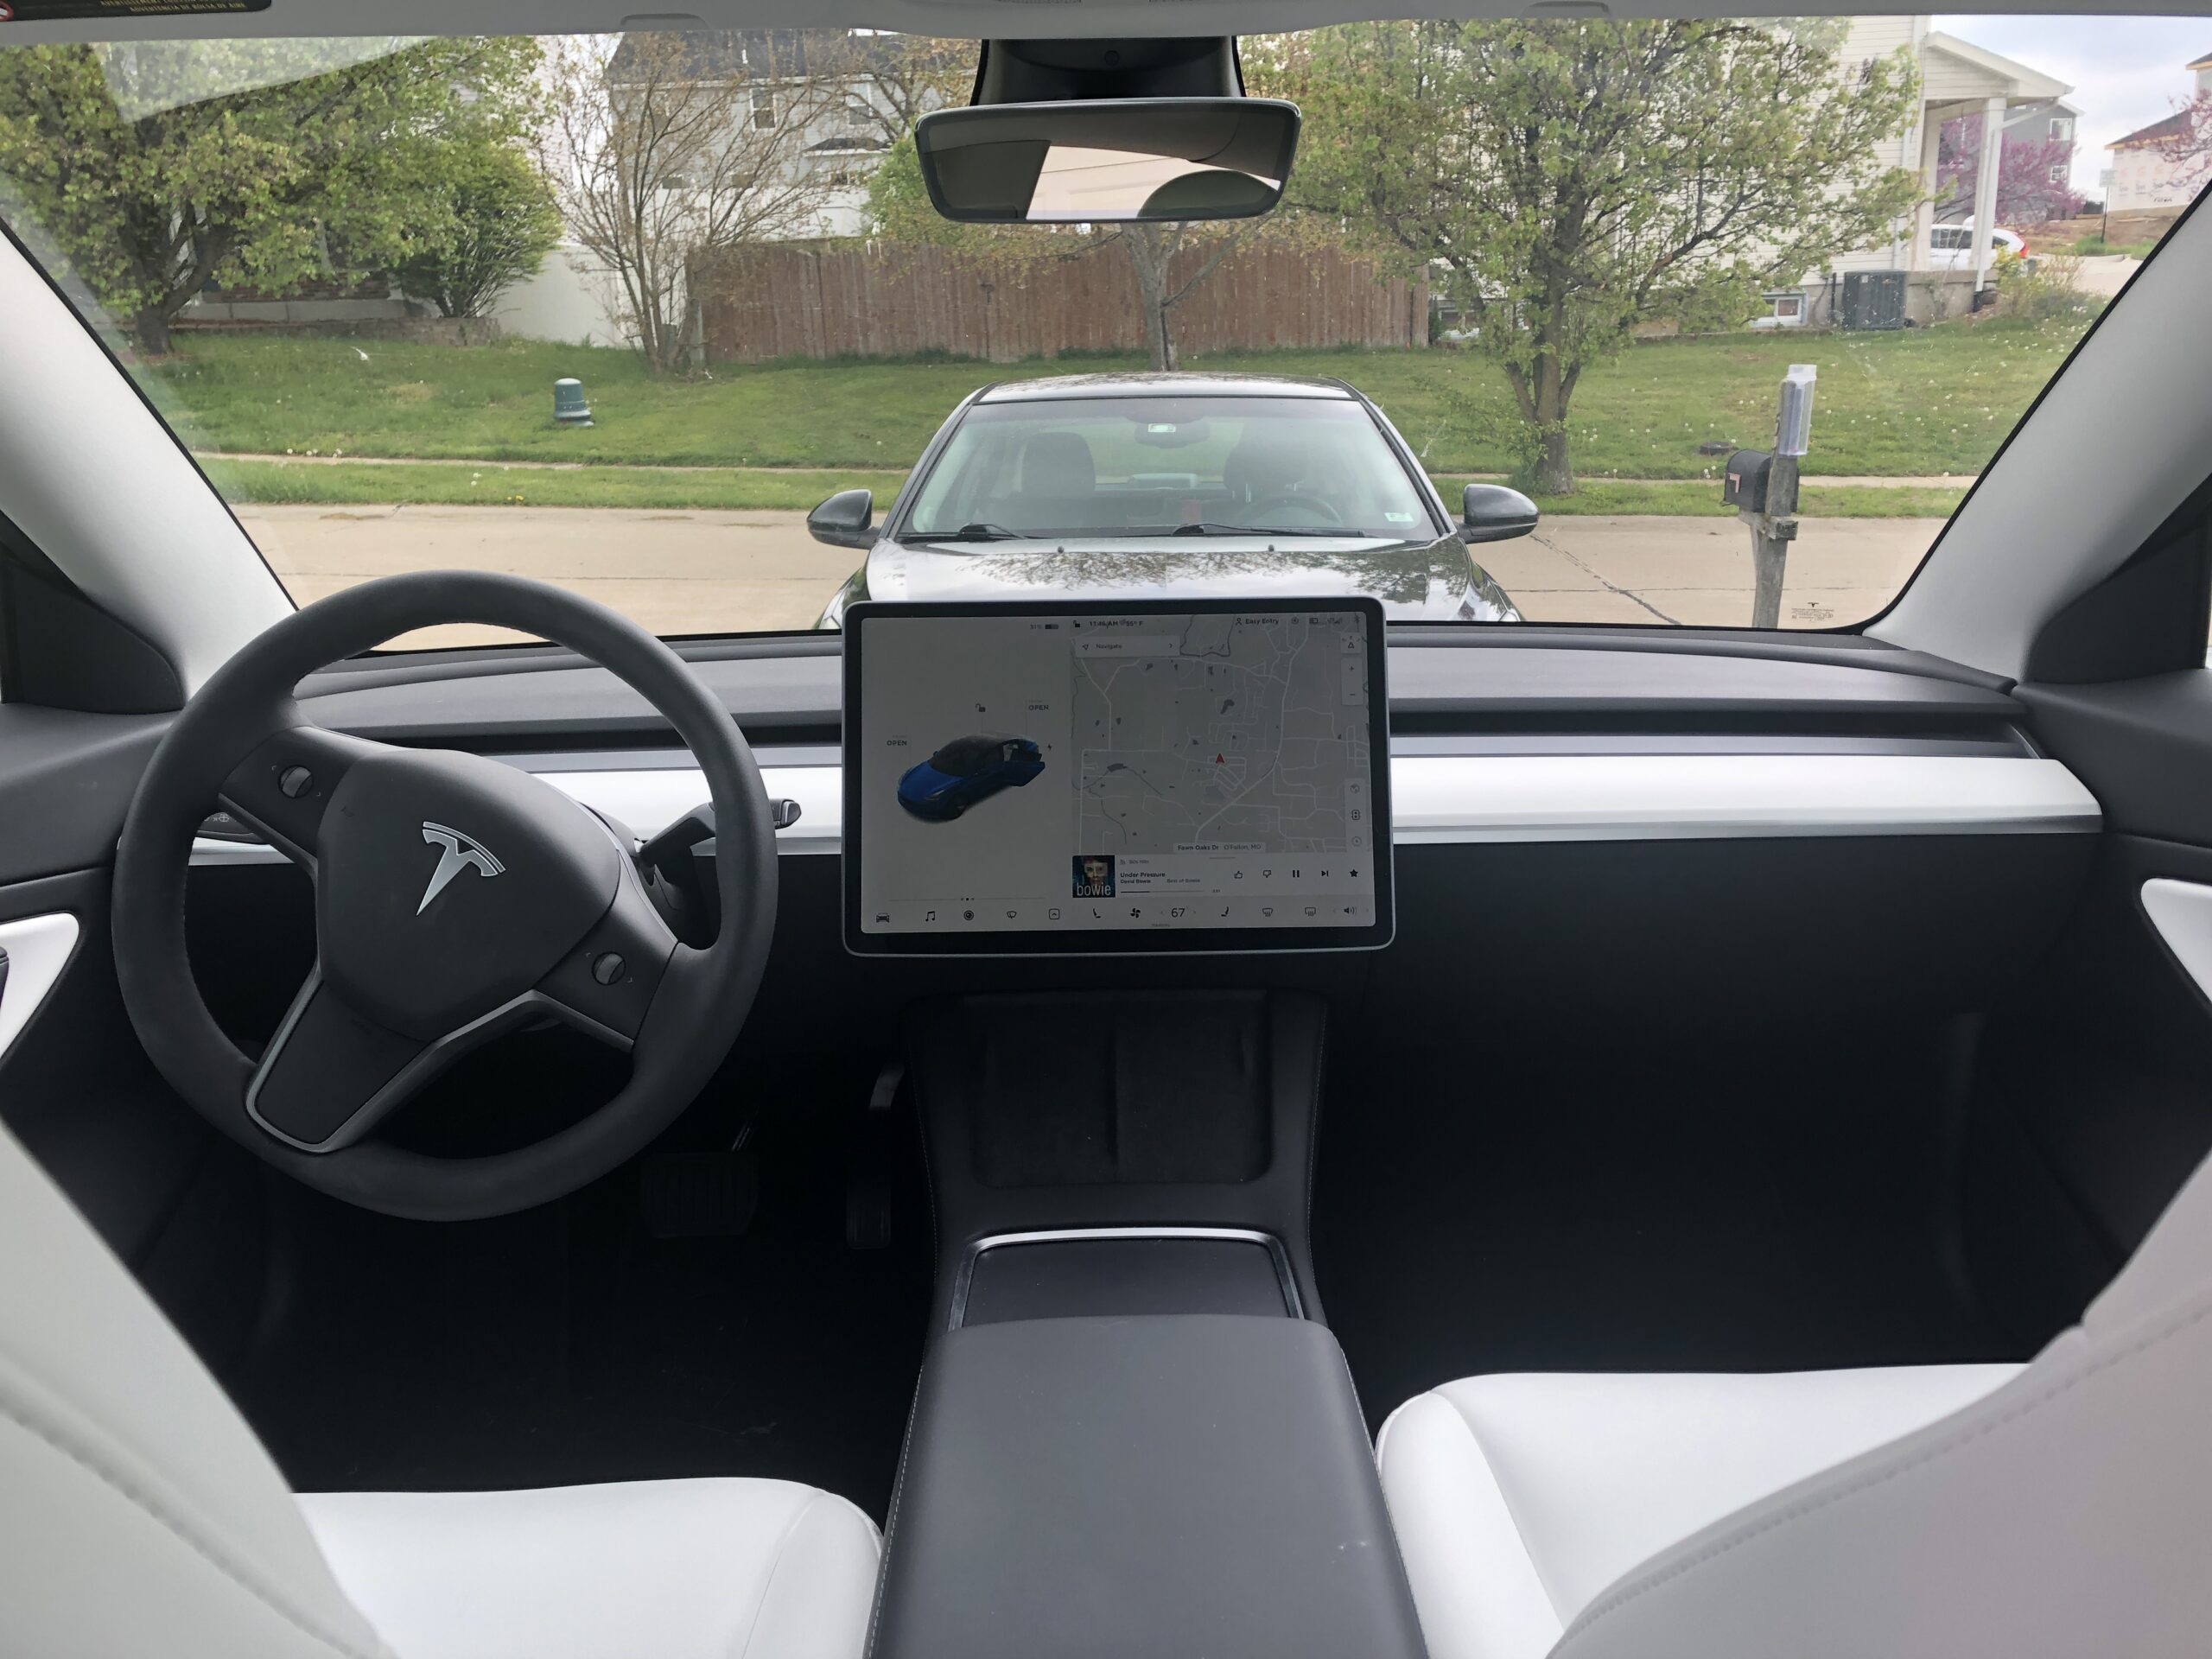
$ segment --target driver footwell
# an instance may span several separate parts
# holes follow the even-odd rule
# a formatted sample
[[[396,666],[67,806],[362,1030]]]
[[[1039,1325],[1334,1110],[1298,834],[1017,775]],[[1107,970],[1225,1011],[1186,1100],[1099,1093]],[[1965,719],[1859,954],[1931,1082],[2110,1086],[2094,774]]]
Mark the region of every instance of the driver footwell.
[[[900,1193],[886,1248],[853,1250],[845,1237],[849,1120],[764,1127],[752,1142],[760,1172],[758,1207],[739,1236],[654,1237],[639,1192],[645,1165],[634,1163],[563,1201],[501,1220],[448,1224],[397,1222],[342,1206],[276,1177],[265,1179],[270,1287],[259,1331],[224,1380],[298,1490],[487,1489],[714,1474],[782,1478],[823,1486],[883,1519],[920,1353],[931,1262],[919,1191]]]

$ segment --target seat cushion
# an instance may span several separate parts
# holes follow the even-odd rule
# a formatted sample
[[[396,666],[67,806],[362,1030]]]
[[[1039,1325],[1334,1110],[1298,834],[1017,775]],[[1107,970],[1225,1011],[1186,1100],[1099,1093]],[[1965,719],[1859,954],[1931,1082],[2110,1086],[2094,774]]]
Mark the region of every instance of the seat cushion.
[[[1614,1580],[1658,1551],[1751,1502],[1943,1417],[1995,1389],[2022,1369],[2014,1365],[1959,1365],[1774,1374],[1522,1374],[1478,1377],[1447,1383],[1405,1404],[1385,1424],[1376,1447],[1382,1484],[1432,1659],[1531,1659],[1548,1652],[1575,1616]]]
[[[298,1501],[340,1585],[399,1659],[608,1659],[648,1653],[657,1659],[858,1659],[865,1646],[881,1544],[874,1524],[849,1502],[809,1487],[776,1480],[707,1478],[497,1492],[310,1494]]]

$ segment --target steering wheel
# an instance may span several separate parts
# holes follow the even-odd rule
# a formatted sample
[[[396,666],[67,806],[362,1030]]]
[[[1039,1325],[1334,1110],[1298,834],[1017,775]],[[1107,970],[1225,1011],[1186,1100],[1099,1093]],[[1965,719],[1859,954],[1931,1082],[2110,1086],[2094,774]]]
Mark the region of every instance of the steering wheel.
[[[1330,525],[1342,527],[1345,522],[1342,513],[1325,498],[1294,493],[1281,493],[1256,503],[1243,515],[1247,522],[1257,527],[1256,521],[1279,508],[1293,508],[1308,512],[1318,518],[1324,516]]]
[[[748,1011],[765,966],[777,899],[773,824],[758,766],[734,721],[679,658],[652,634],[600,605],[531,580],[480,572],[426,572],[370,582],[309,606],[250,641],[192,696],[156,750],[129,809],[118,853],[111,925],[118,982],[132,1025],[159,1071],[214,1127],[289,1174],[334,1197],[397,1217],[458,1220],[508,1213],[572,1192],[638,1152],[696,1096],[727,1054]],[[594,814],[528,772],[462,752],[392,747],[312,724],[292,696],[304,675],[416,627],[458,622],[494,625],[550,638],[613,671],[666,717],[703,770],[715,812],[719,931],[704,950],[680,944],[649,898],[629,843]],[[218,801],[311,874],[318,960],[260,1058],[250,1059],[219,1029],[196,988],[185,950],[185,884],[194,834]],[[526,1147],[481,1157],[433,1157],[377,1138],[376,1125],[457,1058],[501,1033],[550,1019],[567,1023],[631,1057],[627,1086],[584,1119]]]

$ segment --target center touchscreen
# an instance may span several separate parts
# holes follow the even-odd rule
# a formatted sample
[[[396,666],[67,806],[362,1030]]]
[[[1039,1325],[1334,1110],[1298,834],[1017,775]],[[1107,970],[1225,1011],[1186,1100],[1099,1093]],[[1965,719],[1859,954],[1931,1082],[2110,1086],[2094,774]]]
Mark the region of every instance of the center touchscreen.
[[[1380,605],[1341,599],[1296,606],[1265,601],[954,606],[855,605],[845,616],[844,853],[848,944],[861,953],[1032,952],[1368,947],[1389,942],[1391,929],[1387,716]]]

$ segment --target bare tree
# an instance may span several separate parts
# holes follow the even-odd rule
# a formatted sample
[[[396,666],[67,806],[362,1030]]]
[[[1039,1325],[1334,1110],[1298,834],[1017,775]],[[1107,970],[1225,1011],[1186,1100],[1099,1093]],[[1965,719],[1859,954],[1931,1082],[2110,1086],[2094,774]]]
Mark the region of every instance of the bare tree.
[[[846,31],[809,31],[810,62],[820,72],[840,79],[858,93],[849,111],[859,135],[887,151],[910,133],[921,116],[936,109],[963,104],[976,73],[976,49],[972,42],[901,34],[862,34]]]
[[[556,39],[547,49],[551,112],[541,144],[541,165],[554,182],[571,236],[609,272],[625,321],[654,372],[678,372],[690,365],[699,321],[693,275],[703,260],[746,245],[794,238],[809,230],[821,205],[823,183],[804,158],[810,125],[823,110],[830,89],[822,79],[777,62],[774,46],[757,32],[746,37],[632,32],[609,54],[588,38]]]
[[[1120,241],[1128,253],[1138,289],[1139,305],[1151,367],[1156,371],[1173,371],[1179,366],[1173,315],[1175,308],[1205,281],[1242,240],[1243,223],[1225,228],[1175,222],[1125,225],[1100,241]],[[1179,283],[1174,281],[1173,263],[1186,248],[1202,248],[1198,259]]]

